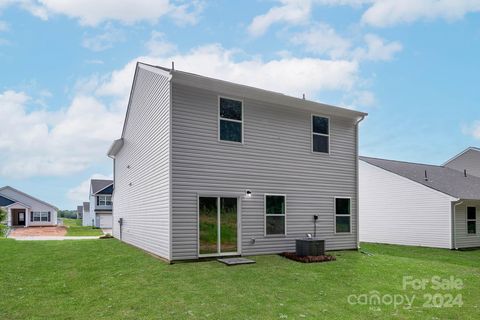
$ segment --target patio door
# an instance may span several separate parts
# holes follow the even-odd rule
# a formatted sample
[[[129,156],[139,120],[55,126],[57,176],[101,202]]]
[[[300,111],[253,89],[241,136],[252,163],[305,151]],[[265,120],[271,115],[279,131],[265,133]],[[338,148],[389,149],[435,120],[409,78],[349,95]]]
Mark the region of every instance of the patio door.
[[[232,197],[199,197],[198,203],[199,217],[198,221],[199,225],[199,256],[208,256],[238,254],[238,198]]]

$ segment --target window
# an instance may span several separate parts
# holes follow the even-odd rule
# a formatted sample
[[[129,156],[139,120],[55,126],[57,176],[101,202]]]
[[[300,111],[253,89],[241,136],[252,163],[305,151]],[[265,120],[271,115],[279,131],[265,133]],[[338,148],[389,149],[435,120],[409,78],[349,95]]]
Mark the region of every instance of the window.
[[[476,207],[467,207],[467,230],[468,234],[476,234]]]
[[[242,101],[219,97],[219,139],[223,141],[237,142],[242,143],[243,141],[243,105]]]
[[[351,233],[351,198],[335,198],[335,233]]]
[[[51,218],[50,219],[51,213],[49,212],[31,212],[31,221],[36,222],[49,222]]]
[[[329,118],[320,116],[312,115],[312,151],[315,152],[325,153],[329,153]]]
[[[286,233],[285,223],[286,213],[286,197],[283,195],[265,195],[265,235],[285,235]]]
[[[109,195],[99,195],[101,196],[97,196],[97,205],[104,206],[108,206],[112,205],[111,196]]]

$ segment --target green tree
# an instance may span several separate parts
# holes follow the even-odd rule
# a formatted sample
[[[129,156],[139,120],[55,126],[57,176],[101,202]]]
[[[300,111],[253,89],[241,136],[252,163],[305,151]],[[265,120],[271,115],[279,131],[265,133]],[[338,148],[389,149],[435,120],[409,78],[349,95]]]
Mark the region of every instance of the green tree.
[[[6,229],[7,229],[6,225],[7,213],[5,209],[4,208],[0,208],[0,237],[4,236],[5,234]]]

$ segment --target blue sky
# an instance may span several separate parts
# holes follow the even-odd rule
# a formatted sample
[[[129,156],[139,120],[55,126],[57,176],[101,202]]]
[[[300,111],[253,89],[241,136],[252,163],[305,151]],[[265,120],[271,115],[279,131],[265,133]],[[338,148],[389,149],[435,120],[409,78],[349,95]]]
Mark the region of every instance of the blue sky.
[[[65,1],[57,0],[0,0],[0,185],[12,185],[65,209],[73,207],[88,196],[88,180],[92,177],[111,177],[111,163],[105,153],[111,141],[120,135],[135,62],[138,60],[168,66],[173,59],[179,69],[282,92],[300,97],[304,92],[309,99],[366,111],[370,116],[362,123],[360,152],[364,155],[411,161],[439,164],[468,146],[480,146],[480,96],[478,72],[480,66],[480,1],[442,0],[395,1],[391,0],[341,0],[175,1],[123,0],[94,0]]]

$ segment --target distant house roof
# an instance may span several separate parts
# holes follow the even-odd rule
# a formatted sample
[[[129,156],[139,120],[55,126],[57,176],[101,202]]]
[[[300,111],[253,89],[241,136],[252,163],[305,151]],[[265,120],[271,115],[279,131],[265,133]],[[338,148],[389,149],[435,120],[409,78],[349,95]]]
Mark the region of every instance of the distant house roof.
[[[92,194],[96,194],[113,185],[113,180],[107,180],[93,179],[92,178],[91,183]],[[112,190],[113,192],[113,187]],[[104,194],[106,193],[101,193]]]
[[[84,212],[89,212],[90,210],[90,203],[88,202],[83,202],[83,208]]]
[[[468,148],[459,153],[444,163],[443,166],[447,166],[449,163],[455,160],[463,155],[468,152],[471,151],[479,152],[480,154],[480,148],[474,147],[468,147]]]
[[[12,204],[16,202],[12,200],[7,198],[0,195],[0,207],[4,207]]]
[[[77,206],[77,212],[78,214],[82,214],[83,212],[83,206]]]
[[[360,157],[361,160],[370,164],[391,172],[411,180],[443,193],[459,199],[480,200],[480,178],[470,175],[464,176],[464,172],[459,171],[445,167],[439,166],[382,159],[366,157]]]
[[[55,206],[51,204],[34,197],[21,191],[10,186],[5,186],[0,188],[0,193],[4,190],[9,189],[17,193],[34,200],[44,204],[56,210],[58,210],[59,209]],[[30,207],[20,202],[15,200],[17,204],[18,203],[20,203],[25,206]]]

